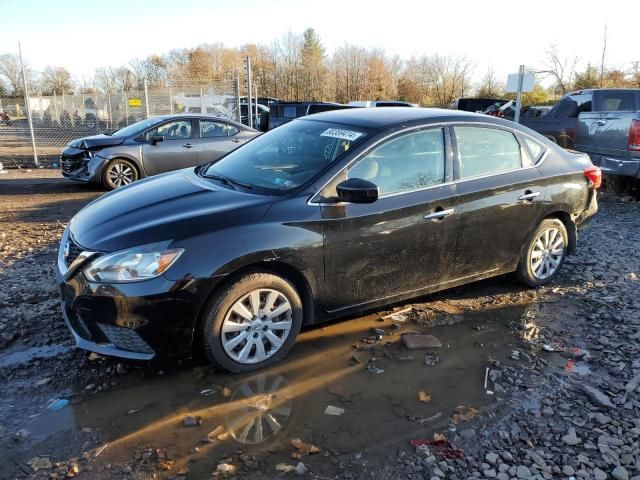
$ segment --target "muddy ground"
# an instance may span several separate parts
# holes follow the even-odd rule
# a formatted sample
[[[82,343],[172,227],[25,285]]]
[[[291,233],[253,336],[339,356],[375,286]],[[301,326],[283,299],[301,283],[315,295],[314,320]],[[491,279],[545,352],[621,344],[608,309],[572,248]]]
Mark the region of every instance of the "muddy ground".
[[[80,207],[102,194],[99,188],[67,181],[51,170],[15,171],[0,176],[0,346],[0,478],[195,479],[229,476],[251,479],[302,475],[307,478],[500,478],[640,478],[640,404],[636,390],[640,381],[640,294],[638,248],[640,229],[638,204],[604,194],[599,215],[581,233],[579,253],[569,258],[556,284],[536,291],[525,289],[506,276],[425,297],[389,309],[303,331],[287,359],[273,368],[250,375],[224,375],[191,358],[143,364],[99,357],[75,349],[61,317],[54,277],[57,247],[64,225]],[[443,346],[420,350],[407,350],[399,337],[406,332],[424,332],[435,336]]]

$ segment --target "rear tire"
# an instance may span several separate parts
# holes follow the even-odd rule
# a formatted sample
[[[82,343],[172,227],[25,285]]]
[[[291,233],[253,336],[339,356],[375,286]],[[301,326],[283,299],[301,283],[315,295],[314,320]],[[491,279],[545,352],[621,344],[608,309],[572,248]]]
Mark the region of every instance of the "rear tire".
[[[280,361],[288,352],[293,345],[302,325],[303,309],[300,297],[293,285],[281,277],[268,273],[252,273],[243,276],[214,296],[206,308],[201,332],[206,356],[216,367],[234,373],[248,372],[260,369]]]
[[[102,185],[108,190],[113,190],[137,181],[139,177],[138,171],[135,165],[131,161],[124,159],[114,159],[108,163],[103,172],[102,177]]]
[[[568,241],[567,231],[563,223],[555,218],[548,218],[543,220],[533,233],[529,237],[523,254],[516,271],[516,276],[519,281],[530,287],[538,287],[552,282],[560,270],[567,255]]]

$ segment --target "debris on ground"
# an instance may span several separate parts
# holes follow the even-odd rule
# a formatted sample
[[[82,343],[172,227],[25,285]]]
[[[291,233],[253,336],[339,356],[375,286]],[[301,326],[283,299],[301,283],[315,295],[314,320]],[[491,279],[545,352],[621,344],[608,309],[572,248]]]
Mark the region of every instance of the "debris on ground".
[[[372,374],[383,374],[385,370],[377,367],[375,364],[376,358],[372,357],[368,362],[366,367],[368,372]]]
[[[39,457],[34,457],[26,463],[32,468],[34,472],[36,472],[41,469],[49,469],[54,468],[48,456],[41,456]]]
[[[276,471],[284,473],[288,473],[296,470],[296,466],[284,463],[280,463],[275,466]]]
[[[225,429],[223,425],[218,425],[215,429],[207,434],[207,436],[202,439],[202,443],[214,443],[217,441],[221,441],[225,439],[227,435],[225,433]]]
[[[437,365],[440,361],[440,360],[439,356],[432,352],[425,354],[424,359],[424,361],[425,365],[429,366],[433,366]]]
[[[219,463],[216,468],[216,470],[211,474],[214,476],[224,475],[233,476],[236,472],[237,468],[235,465],[228,463]]]
[[[47,408],[52,411],[57,411],[62,409],[68,405],[69,405],[69,400],[65,399],[54,399],[49,405]]]
[[[464,457],[464,452],[455,446],[441,434],[435,433],[433,440],[425,440],[421,439],[411,440],[410,444],[415,447],[423,445],[428,446],[436,454],[447,460],[452,460],[462,458]]]
[[[439,339],[432,335],[426,334],[408,333],[404,333],[401,337],[403,343],[406,348],[411,350],[416,349],[437,348],[442,347],[442,343]]]
[[[185,416],[183,419],[183,426],[186,427],[191,427],[200,425],[204,422],[203,421],[202,417],[198,416]]]
[[[324,412],[326,415],[339,416],[343,415],[345,413],[345,409],[339,407],[331,406],[333,405],[328,405],[325,410]]]
[[[472,407],[462,406],[464,405],[460,405],[455,408],[453,418],[453,423],[455,424],[472,420],[478,417],[480,412],[476,409]]]
[[[432,398],[431,397],[430,395],[425,392],[425,391],[422,390],[418,392],[418,398],[419,402],[424,403],[430,402]]]
[[[311,455],[316,454],[320,452],[320,448],[312,444],[306,443],[299,439],[300,438],[290,439],[290,445],[294,447],[297,451],[291,454],[292,458],[296,459],[300,459],[305,455]]]

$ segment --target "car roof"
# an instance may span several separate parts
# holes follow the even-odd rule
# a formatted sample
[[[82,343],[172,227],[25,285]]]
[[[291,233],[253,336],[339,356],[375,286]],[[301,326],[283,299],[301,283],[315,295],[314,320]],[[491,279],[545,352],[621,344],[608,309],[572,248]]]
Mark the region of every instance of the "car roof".
[[[168,120],[176,118],[190,118],[207,119],[211,120],[227,122],[228,123],[244,129],[255,130],[243,124],[231,119],[222,116],[209,114],[195,113],[178,113],[176,114],[170,114],[154,116],[153,118],[159,119],[161,121]]]
[[[503,120],[492,116],[462,111],[436,108],[395,107],[393,108],[358,108],[339,110],[334,110],[301,117],[296,121],[319,121],[342,124],[380,130],[390,127],[409,122],[439,123],[439,122],[474,121],[512,127],[516,125],[512,122]]]

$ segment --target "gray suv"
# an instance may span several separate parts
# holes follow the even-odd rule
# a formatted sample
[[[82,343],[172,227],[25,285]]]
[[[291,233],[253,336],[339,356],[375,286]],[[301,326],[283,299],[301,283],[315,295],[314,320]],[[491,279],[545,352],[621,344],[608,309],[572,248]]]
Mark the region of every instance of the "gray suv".
[[[218,117],[193,114],[183,114],[153,117],[133,124],[107,135],[103,134],[74,140],[67,145],[61,154],[61,168],[63,176],[73,180],[100,183],[106,188],[111,190],[145,177],[183,168],[209,163],[218,159],[261,133],[239,123]]]

